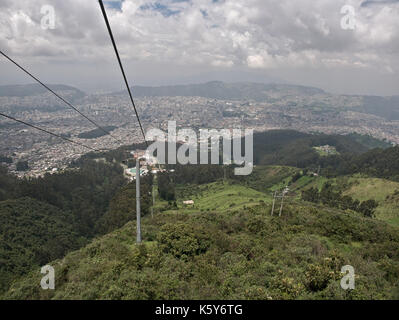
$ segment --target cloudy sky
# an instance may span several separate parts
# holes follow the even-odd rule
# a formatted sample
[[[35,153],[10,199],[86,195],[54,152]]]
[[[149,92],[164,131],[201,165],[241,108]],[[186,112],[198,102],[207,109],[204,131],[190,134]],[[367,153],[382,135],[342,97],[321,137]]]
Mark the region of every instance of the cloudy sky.
[[[316,86],[331,92],[357,94],[399,95],[399,0],[176,0],[115,0],[106,2],[110,22],[131,84],[152,85],[194,83],[213,80],[236,81],[281,82]],[[97,0],[0,0],[0,49],[47,82],[73,85],[88,91],[99,90],[116,90],[123,87],[122,80]],[[24,74],[0,56],[0,84],[31,83]],[[43,5],[53,6],[55,14],[54,29],[45,28],[49,23]],[[352,14],[348,5],[355,10]]]

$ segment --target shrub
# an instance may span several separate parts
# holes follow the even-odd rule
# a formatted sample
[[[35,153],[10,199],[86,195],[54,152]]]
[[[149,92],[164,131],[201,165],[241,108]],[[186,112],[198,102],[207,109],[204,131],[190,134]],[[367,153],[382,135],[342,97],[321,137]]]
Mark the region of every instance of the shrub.
[[[163,252],[171,254],[176,257],[179,258],[189,257],[203,253],[207,250],[210,245],[210,241],[206,235],[205,230],[197,229],[190,225],[187,225],[183,223],[178,223],[176,224],[167,224],[163,226],[159,234],[158,239],[159,244]]]

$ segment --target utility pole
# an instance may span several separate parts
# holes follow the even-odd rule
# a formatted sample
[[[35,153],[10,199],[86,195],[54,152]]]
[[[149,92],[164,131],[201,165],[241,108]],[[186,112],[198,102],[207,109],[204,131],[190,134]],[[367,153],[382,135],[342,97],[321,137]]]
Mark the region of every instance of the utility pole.
[[[140,192],[140,158],[138,154],[136,154],[136,208],[137,228],[137,243],[140,244],[142,240],[141,237],[141,219]]]
[[[273,202],[272,207],[271,216],[273,216],[275,204],[276,195],[277,191],[275,191],[273,195]]]
[[[279,217],[280,217],[282,212],[283,206],[283,204],[285,192],[283,191],[281,198],[283,198],[281,200],[281,204],[279,213]]]
[[[153,202],[151,210],[151,217],[153,218],[154,211],[155,199],[155,188],[154,188],[155,186],[153,182],[152,189],[152,194]]]

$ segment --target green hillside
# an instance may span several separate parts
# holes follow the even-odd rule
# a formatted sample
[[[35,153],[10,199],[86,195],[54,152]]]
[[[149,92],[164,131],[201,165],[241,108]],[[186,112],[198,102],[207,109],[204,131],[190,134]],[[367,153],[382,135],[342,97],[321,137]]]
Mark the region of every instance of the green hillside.
[[[341,191],[344,195],[360,201],[374,200],[379,204],[375,211],[375,218],[386,222],[395,226],[399,226],[399,183],[394,181],[378,178],[373,178],[362,175],[341,176],[336,178],[328,178],[321,176],[313,176],[309,175],[303,175],[293,182],[291,177],[286,178],[283,184],[276,185],[273,189],[280,189],[285,185],[289,185],[291,191],[298,200],[302,192],[311,188],[315,188],[319,190],[327,183],[332,184],[335,189]]]
[[[252,188],[259,191],[269,193],[277,188],[280,188],[286,185],[291,179],[293,175],[294,175],[301,170],[293,167],[283,166],[268,166],[258,165],[253,168],[251,175],[245,176],[231,176],[230,178],[235,182]]]
[[[344,193],[361,201],[372,199],[376,200],[379,204],[376,210],[376,217],[389,223],[394,225],[399,226],[399,183],[383,179],[375,178],[369,178],[353,177],[349,180],[352,186]]]
[[[373,148],[381,148],[385,149],[391,147],[392,147],[392,143],[389,142],[385,140],[379,140],[369,135],[362,135],[357,133],[353,133],[348,135],[356,141],[365,146],[372,149]]]
[[[126,164],[130,148],[126,147],[100,154],[90,153],[73,162],[68,170],[41,178],[17,179],[0,166],[0,213],[1,217],[0,254],[0,299],[399,299],[399,184],[395,180],[398,147],[365,151],[364,147],[346,137],[301,134],[290,131],[274,131],[257,137],[255,146],[259,160],[250,176],[233,176],[233,166],[205,165],[169,166],[154,179],[151,175],[142,178],[142,232],[144,243],[136,246],[136,228],[135,183],[128,183],[123,176],[122,163]],[[56,289],[47,291],[40,289],[40,265],[51,264],[56,269]],[[356,276],[356,290],[346,291],[340,287],[341,269],[345,265],[354,266]],[[340,155],[319,157],[313,146],[334,146]],[[278,194],[275,204],[280,211],[282,190],[285,197],[281,217],[270,214],[274,194]],[[156,199],[153,207],[151,192],[155,192]]]
[[[135,222],[130,222],[120,229],[95,240],[87,246],[69,254],[65,258],[49,263],[56,269],[56,290],[44,291],[39,286],[41,275],[38,269],[13,284],[10,290],[1,297],[5,299],[382,299],[399,298],[398,285],[399,273],[398,230],[380,221],[304,203],[295,202],[284,208],[282,217],[270,217],[270,206],[264,204],[244,209],[202,212],[197,211],[172,210],[155,214],[154,218],[147,216],[143,219],[143,230],[144,244],[139,246],[135,244]],[[354,266],[356,274],[356,290],[345,291],[340,288],[340,268],[347,264]],[[208,201],[213,197],[209,194]]]
[[[265,194],[250,188],[244,186],[219,182],[209,184],[201,185],[197,187],[193,187],[195,192],[192,196],[188,196],[188,193],[182,191],[182,196],[185,197],[184,200],[194,200],[194,205],[187,206],[181,205],[186,210],[190,208],[195,211],[211,211],[215,210],[220,211],[225,211],[237,209],[246,206],[252,206],[259,203],[261,201],[265,201],[267,198]]]

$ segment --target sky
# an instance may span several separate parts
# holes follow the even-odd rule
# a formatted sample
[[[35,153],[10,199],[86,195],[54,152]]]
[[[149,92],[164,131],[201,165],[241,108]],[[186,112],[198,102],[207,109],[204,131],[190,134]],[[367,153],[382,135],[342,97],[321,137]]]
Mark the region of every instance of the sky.
[[[229,82],[249,81],[289,83],[319,87],[329,92],[343,94],[399,95],[399,0],[176,0],[113,0],[105,2],[111,26],[131,85],[162,85],[196,83],[218,80]],[[0,49],[47,83],[69,84],[89,92],[119,90],[123,88],[123,81],[97,0],[0,0]],[[0,55],[0,85],[31,83],[30,79]],[[54,9],[54,25],[49,24],[48,6]]]

